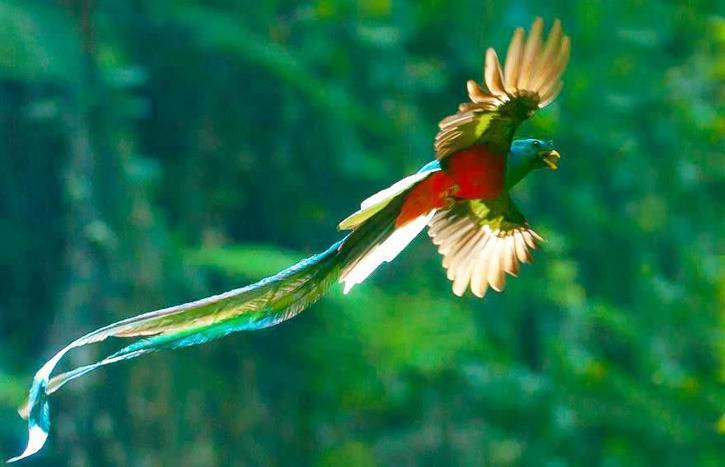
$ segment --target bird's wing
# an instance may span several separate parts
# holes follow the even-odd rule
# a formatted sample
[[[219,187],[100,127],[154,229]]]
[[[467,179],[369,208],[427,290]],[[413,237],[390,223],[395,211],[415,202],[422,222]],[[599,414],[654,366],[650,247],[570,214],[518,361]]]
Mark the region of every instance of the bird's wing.
[[[460,297],[469,286],[474,295],[483,297],[489,286],[498,292],[504,289],[505,273],[517,276],[519,262],[526,263],[532,260],[530,250],[536,248],[537,243],[543,240],[537,233],[530,228],[526,220],[513,203],[507,194],[493,201],[474,200],[458,203],[450,208],[438,211],[430,221],[428,233],[438,250],[443,256],[443,265],[447,270],[447,277],[453,281],[453,292]]]
[[[546,39],[542,41],[543,19],[536,18],[526,39],[523,27],[516,29],[511,40],[503,69],[493,48],[487,49],[484,66],[484,78],[485,90],[472,79],[466,83],[471,102],[460,104],[458,112],[443,119],[439,124],[440,130],[436,136],[434,145],[437,159],[441,160],[453,153],[469,146],[478,141],[485,141],[489,136],[493,138],[516,127],[536,111],[552,102],[561,90],[563,83],[560,78],[568,62],[570,51],[570,38],[563,33],[559,19],[555,21]]]

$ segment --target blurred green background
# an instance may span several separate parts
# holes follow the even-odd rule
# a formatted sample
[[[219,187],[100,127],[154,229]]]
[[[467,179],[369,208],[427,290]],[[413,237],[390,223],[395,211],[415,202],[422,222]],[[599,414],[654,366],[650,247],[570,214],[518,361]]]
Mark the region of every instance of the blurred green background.
[[[26,428],[15,412],[37,367],[65,342],[110,321],[244,285],[323,249],[340,237],[334,226],[365,197],[431,160],[436,123],[466,99],[465,79],[480,79],[484,47],[505,48],[514,26],[529,25],[535,16],[560,17],[572,38],[573,54],[561,98],[521,129],[519,135],[554,139],[563,157],[559,172],[538,172],[514,193],[521,208],[548,241],[502,295],[491,293],[483,300],[453,297],[434,246],[424,237],[345,298],[338,288],[301,316],[276,328],[235,335],[203,347],[163,353],[100,371],[54,396],[52,434],[48,446],[28,466],[280,465],[291,466],[725,465],[725,298],[723,201],[725,197],[725,21],[718,1],[524,1],[360,0],[278,1],[2,0],[0,4],[0,387],[0,455],[6,458],[21,451]],[[72,355],[74,365],[100,355],[97,348]]]

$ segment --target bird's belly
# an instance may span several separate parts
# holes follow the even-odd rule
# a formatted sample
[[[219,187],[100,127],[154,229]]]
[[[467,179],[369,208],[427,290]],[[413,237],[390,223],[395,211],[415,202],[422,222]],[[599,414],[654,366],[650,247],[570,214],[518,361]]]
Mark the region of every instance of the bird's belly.
[[[446,173],[455,185],[453,193],[456,198],[469,199],[492,199],[498,197],[504,188],[506,157],[491,152],[481,145],[476,145],[451,155],[450,159],[445,168]]]

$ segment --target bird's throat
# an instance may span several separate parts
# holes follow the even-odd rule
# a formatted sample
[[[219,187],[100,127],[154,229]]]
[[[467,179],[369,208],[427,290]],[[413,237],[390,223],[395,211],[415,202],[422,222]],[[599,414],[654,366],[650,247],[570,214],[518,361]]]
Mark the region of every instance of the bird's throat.
[[[533,169],[531,165],[524,160],[518,159],[511,159],[508,163],[505,173],[505,179],[504,186],[507,191],[511,189],[528,175]]]

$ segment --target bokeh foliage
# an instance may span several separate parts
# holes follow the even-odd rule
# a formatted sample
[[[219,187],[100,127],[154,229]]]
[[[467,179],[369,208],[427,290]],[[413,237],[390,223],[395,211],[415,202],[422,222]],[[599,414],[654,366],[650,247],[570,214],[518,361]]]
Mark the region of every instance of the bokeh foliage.
[[[243,285],[324,248],[339,237],[333,227],[363,198],[429,161],[437,122],[465,98],[464,80],[479,77],[484,47],[503,49],[514,26],[528,25],[534,16],[560,17],[573,40],[573,55],[564,91],[556,103],[525,126],[520,135],[554,139],[563,156],[559,172],[537,174],[516,190],[521,208],[549,241],[502,295],[454,298],[433,246],[424,238],[346,297],[338,289],[298,318],[276,328],[233,336],[205,347],[161,354],[99,372],[54,398],[54,435],[33,465],[316,465],[723,465],[725,458],[725,288],[722,202],[725,197],[725,22],[714,1],[668,2],[592,0],[587,2],[358,0],[270,1],[1,0],[0,5],[0,363],[0,452],[6,458],[20,450],[25,428],[15,413],[36,366],[71,338],[113,320]],[[96,355],[77,354],[77,364]]]

